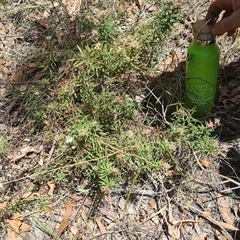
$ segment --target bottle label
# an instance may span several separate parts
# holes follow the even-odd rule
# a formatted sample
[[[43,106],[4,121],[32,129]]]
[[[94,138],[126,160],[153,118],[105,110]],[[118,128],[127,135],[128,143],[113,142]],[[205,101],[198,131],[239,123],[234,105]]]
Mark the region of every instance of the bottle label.
[[[212,96],[207,98],[205,96],[204,100],[202,97],[196,96],[197,95],[193,93],[189,93],[187,97],[188,97],[189,101],[190,99],[192,103],[196,105],[205,105],[210,101],[211,101],[213,97]]]
[[[187,97],[193,104],[200,105],[204,105],[212,101],[215,97],[215,88],[211,87],[213,86],[205,85],[200,85],[202,86],[197,86],[191,87],[195,89],[193,89],[187,93]]]

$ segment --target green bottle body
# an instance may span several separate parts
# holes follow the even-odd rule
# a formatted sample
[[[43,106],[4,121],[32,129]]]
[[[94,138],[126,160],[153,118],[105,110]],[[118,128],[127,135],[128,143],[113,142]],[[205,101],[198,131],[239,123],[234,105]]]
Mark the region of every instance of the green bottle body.
[[[206,116],[214,107],[216,95],[218,72],[220,52],[219,48],[215,41],[207,45],[202,45],[196,41],[193,41],[189,46],[187,53],[186,74],[185,90],[186,102],[186,107],[195,109],[193,116],[199,118]]]

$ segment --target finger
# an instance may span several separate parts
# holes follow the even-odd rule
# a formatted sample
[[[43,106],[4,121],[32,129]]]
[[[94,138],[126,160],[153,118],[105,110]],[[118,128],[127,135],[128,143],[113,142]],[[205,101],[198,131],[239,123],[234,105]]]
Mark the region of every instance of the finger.
[[[232,30],[228,32],[227,36],[233,36],[235,34],[236,30]]]
[[[233,14],[228,17],[223,18],[222,20],[215,24],[214,25],[211,32],[212,32],[212,34],[220,36],[221,35],[227,32],[230,32],[236,30],[239,26],[240,28],[240,20],[239,22],[240,16],[240,9],[236,11]]]
[[[226,11],[223,15],[222,19],[230,16],[234,13],[233,12],[232,10],[230,11]]]
[[[209,7],[206,17],[206,19],[214,18],[218,16],[221,12],[225,10],[227,11],[231,11],[232,9],[231,1],[218,0],[214,0],[216,1],[213,1]]]

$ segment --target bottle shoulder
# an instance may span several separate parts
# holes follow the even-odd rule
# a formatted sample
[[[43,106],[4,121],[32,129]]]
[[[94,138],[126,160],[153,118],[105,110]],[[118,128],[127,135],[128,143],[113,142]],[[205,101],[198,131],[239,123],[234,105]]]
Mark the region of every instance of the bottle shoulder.
[[[192,41],[189,46],[189,48],[193,48],[201,50],[204,50],[215,49],[219,50],[219,47],[217,43],[215,42],[211,44],[207,45],[201,45],[196,42],[197,41]]]
[[[204,54],[215,55],[220,55],[220,51],[219,47],[217,43],[214,43],[210,45],[205,46],[201,45],[199,45],[195,42],[193,42],[195,41],[191,42],[188,48],[188,53],[194,52],[196,54],[202,55],[204,52]]]

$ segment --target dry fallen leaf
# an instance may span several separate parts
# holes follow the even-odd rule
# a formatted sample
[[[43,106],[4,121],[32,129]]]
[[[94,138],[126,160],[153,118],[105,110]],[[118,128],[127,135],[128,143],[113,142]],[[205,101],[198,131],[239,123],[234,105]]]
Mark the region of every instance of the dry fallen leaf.
[[[224,197],[219,194],[218,195],[218,205],[219,211],[222,217],[223,221],[231,225],[233,225],[235,220],[235,217],[231,210],[231,209],[228,204]]]
[[[38,190],[38,194],[41,196],[44,196],[48,194],[49,188],[47,185],[41,185]]]
[[[19,233],[19,229],[22,223],[21,220],[15,219],[8,219],[7,221],[10,226],[15,232]]]
[[[37,68],[38,66],[39,65],[33,62],[31,63],[29,63],[27,67],[28,69]]]
[[[225,233],[220,230],[221,229],[216,229],[214,230],[214,234],[216,238],[216,239],[221,240],[228,240],[229,238],[224,234]]]
[[[174,239],[176,239],[176,240],[180,238],[181,235],[180,230],[179,228],[168,223],[167,224],[167,231],[170,236]]]
[[[22,195],[23,200],[24,199],[28,199],[32,194],[32,192],[30,191],[28,191],[26,192]]]
[[[20,231],[21,230],[24,232],[28,232],[32,229],[31,226],[23,222],[22,223],[20,227]]]
[[[157,210],[158,206],[157,203],[155,199],[151,199],[149,202],[149,204],[153,210]]]
[[[22,240],[22,238],[19,234],[20,227],[22,223],[22,221],[17,219],[9,219],[7,220],[6,220],[10,227],[10,228],[7,229],[7,240]]]
[[[79,0],[62,0],[62,3],[65,7],[69,15],[69,16],[73,17],[78,11],[80,11],[81,6],[81,2],[83,1]]]
[[[209,161],[204,159],[200,159],[200,162],[203,167],[210,167],[212,163],[212,162]]]
[[[174,219],[173,217],[171,205],[169,203],[168,208],[168,216],[166,220],[167,227],[167,231],[170,236],[174,239],[176,239],[176,240],[180,238],[180,231],[179,227],[173,225]]]
[[[233,97],[234,96],[240,92],[240,85],[237,86],[233,89],[229,95],[229,97]]]
[[[1,24],[0,30],[0,34],[3,35],[7,34],[7,29],[2,25]]]
[[[49,182],[47,183],[49,187],[48,195],[51,197],[53,197],[53,193],[55,188],[55,183],[51,181],[52,182]]]
[[[110,219],[114,221],[115,221],[115,219],[116,213],[112,212],[113,211],[107,210],[105,209],[100,207],[98,210],[100,211],[98,212]]]
[[[75,226],[71,226],[70,229],[71,233],[75,236],[76,236],[78,232],[78,228]]]
[[[165,59],[165,61],[161,63],[158,67],[158,70],[161,71],[165,71],[165,70],[170,68],[173,64],[173,60],[172,57],[167,57],[169,58]]]
[[[239,231],[239,229],[227,223],[220,221],[218,221],[212,218],[210,214],[206,212],[203,212],[199,215],[203,217],[212,223],[216,226],[220,227],[221,229],[228,238],[231,239],[231,237],[227,230],[238,231]]]
[[[201,233],[197,235],[192,238],[192,240],[206,240],[206,239],[208,236],[208,234],[206,233]]]
[[[98,218],[95,219],[99,229],[101,233],[101,234],[105,234],[106,232],[106,230],[104,226]]]
[[[23,238],[18,234],[10,229],[7,229],[7,235],[6,240],[22,240]]]
[[[44,158],[41,156],[40,155],[38,162],[39,165],[42,166],[43,166],[44,162]]]
[[[8,202],[6,201],[7,202],[0,203],[0,210],[2,210],[6,209],[7,205],[8,207]]]
[[[13,215],[12,219],[15,220],[23,221],[24,218],[22,214],[21,213],[17,213]]]
[[[38,153],[40,153],[41,149],[41,146],[37,146],[33,147],[28,145],[25,145],[23,146],[15,152],[14,153],[10,153],[8,156],[8,158],[12,161],[10,162],[14,162],[18,161],[24,157],[28,154],[33,152]]]
[[[219,85],[218,89],[221,97],[228,97],[229,94],[227,92],[227,88],[228,87],[224,86]]]
[[[222,227],[223,228],[234,231],[238,231],[240,230],[236,227],[230,224],[223,222],[219,221],[215,221],[215,225],[216,224]]]
[[[32,197],[33,191],[35,188],[35,184],[31,183],[27,185],[27,189],[26,190],[22,196],[22,198],[30,198],[31,195]]]
[[[93,230],[94,232],[95,225],[92,220],[87,220],[87,215],[85,211],[84,210],[81,212],[81,216],[87,228],[92,235],[93,235]]]
[[[173,222],[173,218],[172,209],[170,204],[169,202],[168,211],[168,220],[167,218],[168,223],[172,224]]]
[[[66,204],[66,208],[65,215],[61,223],[60,224],[59,229],[58,227],[57,233],[54,239],[54,240],[58,239],[58,238],[63,232],[67,227],[69,223],[70,217],[71,219],[72,211],[72,203],[70,199],[69,198]]]
[[[137,6],[141,9],[143,5],[143,0],[136,0],[136,2]]]

